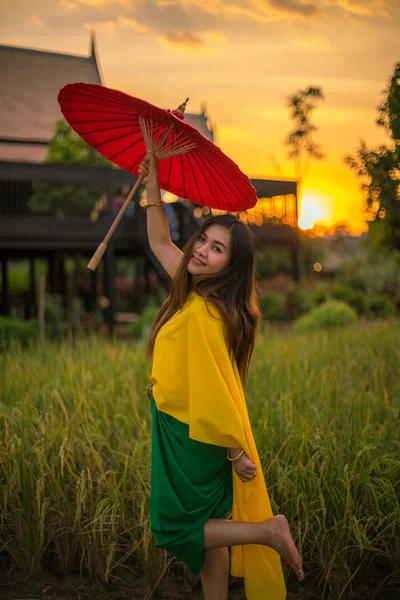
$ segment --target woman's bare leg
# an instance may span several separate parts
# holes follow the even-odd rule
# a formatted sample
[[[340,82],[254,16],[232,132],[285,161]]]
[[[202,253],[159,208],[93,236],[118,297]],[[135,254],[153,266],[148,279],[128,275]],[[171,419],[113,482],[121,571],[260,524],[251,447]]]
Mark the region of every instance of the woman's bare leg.
[[[205,600],[228,600],[229,565],[229,552],[227,547],[219,547],[206,550],[203,564],[200,575]]]
[[[269,546],[279,553],[282,558],[294,568],[299,580],[305,579],[302,567],[302,561],[292,538],[287,520],[283,515],[277,515],[268,520],[257,523],[236,522],[220,519],[211,519],[207,521],[204,527],[205,540],[204,545],[206,549],[237,545],[256,544]]]

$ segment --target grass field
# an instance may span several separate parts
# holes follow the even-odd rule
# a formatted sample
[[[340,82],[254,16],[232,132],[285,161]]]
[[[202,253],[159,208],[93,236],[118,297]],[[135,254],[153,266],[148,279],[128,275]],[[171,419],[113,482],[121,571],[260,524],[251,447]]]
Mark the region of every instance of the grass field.
[[[0,489],[0,554],[4,586],[19,577],[32,582],[46,572],[81,573],[112,586],[127,577],[158,598],[167,598],[172,576],[185,578],[186,587],[197,583],[181,565],[172,564],[165,570],[169,559],[163,551],[155,549],[149,529],[150,412],[145,391],[149,374],[142,346],[95,338],[58,345],[45,344],[29,348],[11,347],[1,354]],[[400,583],[400,325],[396,322],[310,335],[291,334],[282,336],[267,329],[259,335],[246,392],[251,421],[274,511],[286,514],[303,557],[306,579],[301,589],[309,593],[295,598],[354,598],[363,581],[368,588],[359,598],[396,598],[394,590]],[[298,589],[290,570],[285,568],[289,589]]]

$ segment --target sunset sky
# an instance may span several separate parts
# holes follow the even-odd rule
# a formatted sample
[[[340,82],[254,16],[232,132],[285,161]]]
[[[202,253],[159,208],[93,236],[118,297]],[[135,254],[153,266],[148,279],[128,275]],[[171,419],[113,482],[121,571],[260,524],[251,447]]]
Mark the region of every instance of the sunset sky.
[[[105,85],[122,90],[165,108],[176,107],[189,95],[188,111],[199,112],[202,101],[207,103],[207,112],[217,128],[216,142],[247,175],[275,178],[294,178],[294,169],[283,143],[292,126],[285,103],[287,95],[311,85],[322,87],[326,99],[320,102],[312,120],[319,129],[315,137],[327,155],[326,161],[313,163],[304,187],[302,217],[304,227],[315,219],[331,222],[346,220],[356,233],[364,229],[363,200],[359,182],[342,160],[345,155],[354,152],[361,137],[371,146],[385,141],[385,133],[375,125],[376,108],[396,62],[400,60],[400,0],[22,0],[1,0],[0,43],[75,54],[88,55],[90,30],[96,31],[98,57]]]

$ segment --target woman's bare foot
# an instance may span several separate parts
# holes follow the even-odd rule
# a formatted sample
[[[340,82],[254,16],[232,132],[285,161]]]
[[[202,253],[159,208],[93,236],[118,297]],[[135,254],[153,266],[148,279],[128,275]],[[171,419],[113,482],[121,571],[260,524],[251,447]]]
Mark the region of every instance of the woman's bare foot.
[[[304,579],[304,573],[302,567],[302,563],[301,559],[290,532],[288,521],[284,515],[277,515],[266,521],[262,522],[264,529],[263,539],[265,539],[265,544],[271,547],[278,552],[283,559],[294,568],[298,578],[300,581]]]

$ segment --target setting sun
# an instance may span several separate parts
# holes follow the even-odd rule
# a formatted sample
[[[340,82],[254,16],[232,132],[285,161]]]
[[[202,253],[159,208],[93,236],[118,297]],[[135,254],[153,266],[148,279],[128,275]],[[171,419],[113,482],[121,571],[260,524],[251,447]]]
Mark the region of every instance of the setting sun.
[[[329,198],[327,198],[323,195],[317,192],[311,191],[313,192],[305,192],[301,204],[299,222],[299,227],[304,230],[311,229],[317,222],[329,222],[332,217],[331,211],[329,209]]]

